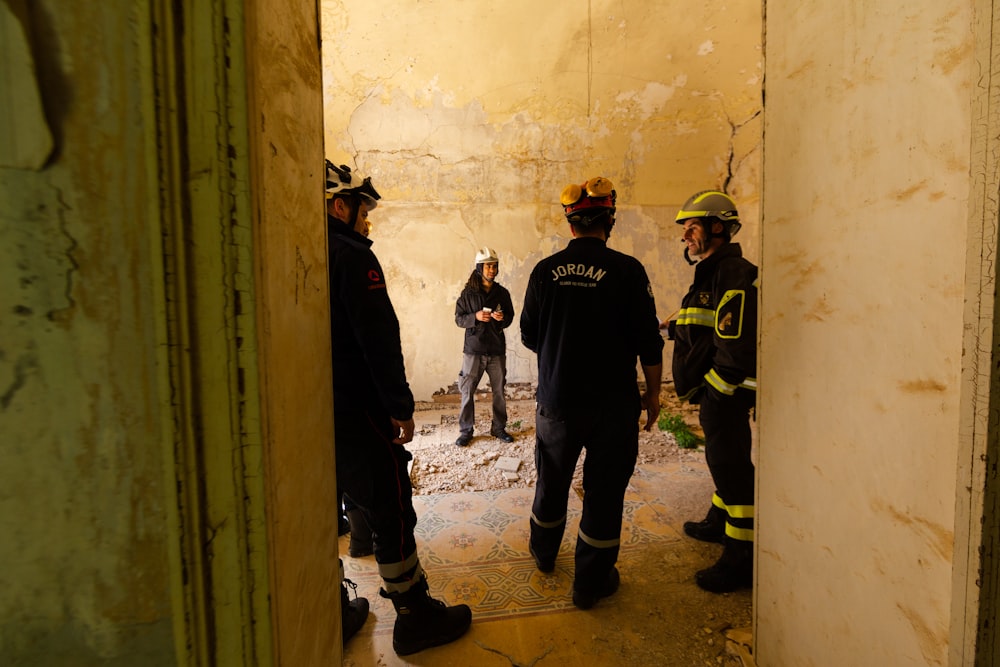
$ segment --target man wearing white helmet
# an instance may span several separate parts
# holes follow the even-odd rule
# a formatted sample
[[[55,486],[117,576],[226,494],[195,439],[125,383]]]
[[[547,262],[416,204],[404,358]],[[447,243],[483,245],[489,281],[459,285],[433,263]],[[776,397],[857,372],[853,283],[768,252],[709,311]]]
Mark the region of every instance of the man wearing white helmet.
[[[684,533],[698,540],[723,543],[725,549],[714,565],[695,573],[696,584],[707,591],[722,593],[752,586],[754,525],[754,466],[751,459],[751,431],[748,416],[756,401],[757,267],[742,256],[740,245],[731,241],[741,226],[735,202],[724,192],[709,190],[691,196],[676,215],[676,223],[683,225],[684,256],[695,268],[693,282],[674,321],[662,323],[674,343],[672,370],[675,388],[680,399],[699,405],[699,418],[706,438],[705,455],[716,489],[705,520],[685,522]]]
[[[537,480],[530,518],[529,550],[541,572],[553,571],[567,522],[568,495],[580,453],[587,447],[583,470],[583,505],[576,543],[572,601],[578,608],[587,609],[619,588],[619,572],[615,566],[619,555],[624,496],[637,460],[640,413],[646,411],[644,428],[649,431],[659,414],[663,340],[659,333],[652,288],[643,265],[633,257],[606,247],[615,219],[616,193],[610,180],[598,176],[581,185],[567,185],[560,197],[573,237],[565,249],[538,262],[530,276],[520,321],[522,343],[537,354],[538,372],[535,461]],[[641,396],[637,385],[637,362],[642,366],[646,387]]]
[[[339,490],[357,506],[372,531],[375,559],[384,584],[380,594],[391,600],[397,612],[392,644],[397,654],[404,655],[453,641],[466,632],[472,620],[468,605],[448,606],[428,596],[428,585],[416,552],[414,529],[417,522],[407,464],[412,457],[403,446],[412,440],[414,399],[407,381],[401,348],[399,323],[389,298],[381,265],[370,247],[368,215],[380,197],[370,181],[342,165],[338,167],[327,161],[326,185],[337,478]],[[345,640],[360,628],[369,610],[364,597],[348,602],[346,589],[342,589]]]
[[[514,310],[509,291],[495,280],[498,274],[498,257],[496,251],[485,246],[476,253],[474,269],[456,302],[455,313],[456,324],[465,330],[463,350],[463,363],[458,382],[461,395],[459,422],[460,433],[455,445],[467,446],[473,438],[475,416],[474,395],[484,373],[488,374],[492,395],[492,412],[491,435],[509,444],[515,440],[506,430],[507,414],[505,397],[506,359],[506,344],[504,330],[513,322]]]

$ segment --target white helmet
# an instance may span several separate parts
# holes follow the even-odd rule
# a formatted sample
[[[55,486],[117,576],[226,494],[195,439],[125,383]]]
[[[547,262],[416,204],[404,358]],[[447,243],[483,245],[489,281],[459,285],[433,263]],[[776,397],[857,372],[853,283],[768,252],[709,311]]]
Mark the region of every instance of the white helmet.
[[[498,257],[496,251],[489,247],[485,246],[478,250],[475,259],[475,264],[492,263],[498,263]]]
[[[368,206],[369,211],[377,207],[377,200],[381,198],[379,194],[372,185],[370,177],[365,177],[359,173],[351,171],[350,167],[346,165],[335,166],[330,160],[326,160],[326,199],[332,199],[335,194],[355,194],[364,199]]]

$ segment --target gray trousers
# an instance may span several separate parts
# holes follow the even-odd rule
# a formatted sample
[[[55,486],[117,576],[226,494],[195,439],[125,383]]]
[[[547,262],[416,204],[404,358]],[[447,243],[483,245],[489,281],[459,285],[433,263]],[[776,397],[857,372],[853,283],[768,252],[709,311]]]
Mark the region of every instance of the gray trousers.
[[[478,355],[464,354],[462,368],[459,375],[458,385],[461,395],[461,405],[459,417],[460,430],[462,434],[473,434],[475,415],[474,396],[484,372],[488,375],[492,394],[492,415],[491,434],[496,434],[506,429],[507,421],[507,411],[504,393],[506,380],[506,354],[494,355]]]

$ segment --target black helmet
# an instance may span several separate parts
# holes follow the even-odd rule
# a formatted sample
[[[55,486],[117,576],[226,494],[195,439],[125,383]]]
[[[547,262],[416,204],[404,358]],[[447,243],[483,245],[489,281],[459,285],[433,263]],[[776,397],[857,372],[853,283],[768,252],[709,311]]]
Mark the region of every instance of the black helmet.
[[[586,227],[591,224],[594,220],[610,216],[612,220],[616,207],[616,192],[611,181],[604,177],[599,176],[590,179],[581,185],[571,184],[565,187],[561,194],[560,200],[567,219],[570,223]]]
[[[689,198],[678,212],[675,221],[679,224],[683,224],[686,220],[694,218],[706,219],[713,218],[718,220],[723,224],[725,236],[727,240],[736,234],[741,228],[740,218],[735,204],[731,197],[721,191],[707,190],[696,193]],[[710,233],[710,226],[706,224],[706,229]]]

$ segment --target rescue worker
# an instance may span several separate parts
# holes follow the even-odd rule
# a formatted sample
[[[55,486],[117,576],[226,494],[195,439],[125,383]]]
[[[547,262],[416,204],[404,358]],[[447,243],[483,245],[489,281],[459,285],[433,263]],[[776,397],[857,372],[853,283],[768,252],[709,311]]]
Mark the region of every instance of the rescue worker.
[[[537,354],[538,370],[535,459],[537,482],[530,518],[529,550],[541,572],[552,572],[566,526],[568,495],[577,462],[584,446],[587,450],[583,468],[583,507],[576,543],[572,603],[583,610],[617,591],[621,577],[615,566],[619,555],[624,496],[637,459],[640,412],[646,410],[645,430],[649,431],[658,417],[663,340],[659,333],[652,290],[644,267],[637,259],[607,247],[607,241],[615,222],[616,192],[608,178],[595,177],[580,185],[572,184],[562,191],[561,202],[573,236],[566,248],[537,263],[530,275],[520,320],[522,343]],[[637,386],[636,359],[642,366],[646,387],[641,397]]]
[[[753,586],[754,468],[751,458],[751,430],[748,416],[756,401],[757,267],[743,257],[740,245],[730,240],[742,227],[735,202],[723,192],[710,190],[697,193],[685,202],[675,219],[682,226],[686,261],[696,265],[693,282],[674,321],[660,324],[669,328],[669,337],[674,340],[672,366],[673,380],[679,398],[700,406],[699,419],[705,435],[706,460],[716,488],[706,519],[684,523],[685,533],[698,540],[724,543],[723,553],[714,565],[696,573],[696,583],[705,590],[720,593]]]
[[[414,529],[417,518],[412,502],[412,490],[406,464],[412,457],[403,446],[412,440],[414,400],[406,378],[398,320],[391,303],[380,263],[371,249],[372,241],[366,237],[368,214],[381,198],[369,180],[344,165],[338,166],[326,161],[326,179],[337,480],[339,488],[359,508],[372,532],[376,562],[384,584],[379,594],[391,600],[397,613],[393,634],[393,648],[399,656],[454,641],[468,630],[472,613],[467,605],[448,606],[428,596],[428,585],[416,551]],[[369,604],[359,597],[345,611],[363,621]]]
[[[513,322],[514,310],[509,291],[496,281],[499,261],[495,250],[484,246],[476,253],[474,269],[456,302],[455,311],[455,323],[465,330],[463,350],[463,362],[458,381],[461,397],[459,420],[460,433],[455,445],[467,446],[473,438],[475,411],[474,395],[484,373],[488,374],[492,395],[492,412],[491,435],[508,444],[515,440],[506,430],[507,412],[505,396],[506,370],[506,343],[504,330]]]

